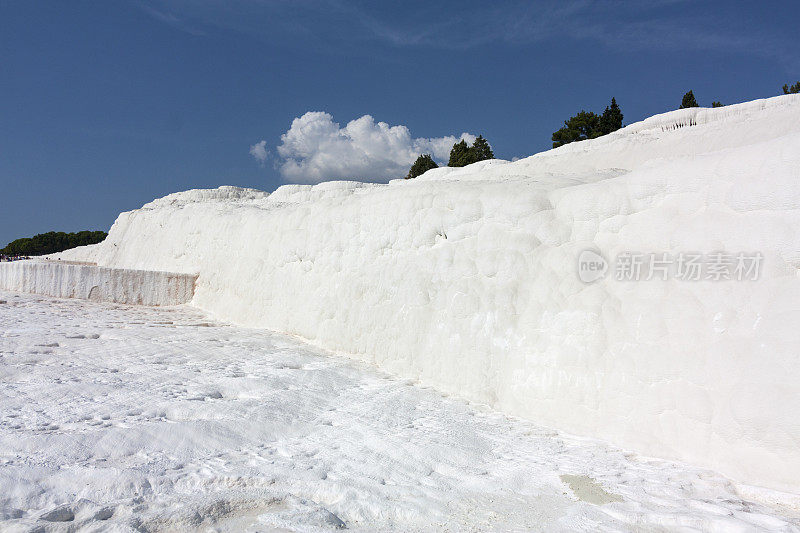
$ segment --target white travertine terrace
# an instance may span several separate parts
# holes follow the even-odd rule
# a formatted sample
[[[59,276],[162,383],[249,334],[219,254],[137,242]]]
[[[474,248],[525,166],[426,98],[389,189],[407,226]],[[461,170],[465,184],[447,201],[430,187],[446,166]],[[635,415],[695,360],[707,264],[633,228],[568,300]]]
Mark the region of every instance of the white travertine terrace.
[[[800,135],[800,95],[788,95],[715,109],[685,109],[656,116],[595,140],[575,143],[514,162],[488,161],[457,169],[439,167],[414,180],[398,180],[385,185],[335,181],[314,186],[287,185],[270,194],[235,188],[177,193],[120,215],[103,243],[62,253],[59,257],[116,268],[199,273],[193,304],[228,322],[292,333],[323,347],[371,362],[388,371],[566,432],[596,437],[645,454],[681,460],[713,468],[743,482],[800,492]],[[758,281],[618,281],[612,276],[588,285],[576,277],[576,257],[589,247],[611,259],[621,252],[760,252],[765,257]]]
[[[180,305],[192,301],[196,275],[165,272],[100,267],[88,264],[71,264],[61,261],[16,261],[0,263],[0,289],[65,298],[75,298],[135,305],[162,306]]]

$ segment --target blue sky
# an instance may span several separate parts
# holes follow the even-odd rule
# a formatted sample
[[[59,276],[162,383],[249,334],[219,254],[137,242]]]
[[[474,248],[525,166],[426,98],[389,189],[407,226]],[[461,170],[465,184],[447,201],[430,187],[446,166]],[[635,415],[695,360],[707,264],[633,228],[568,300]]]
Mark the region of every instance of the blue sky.
[[[386,181],[418,150],[436,152],[464,133],[487,136],[500,158],[523,157],[550,147],[550,134],[579,109],[601,111],[614,95],[623,109],[626,124],[677,107],[684,92],[692,88],[702,106],[716,99],[729,104],[779,94],[782,84],[800,79],[800,2],[617,1],[539,2],[375,2],[343,0],[214,0],[53,2],[0,0],[0,243],[46,231],[107,230],[118,213],[174,191],[230,184],[272,190],[283,183],[349,177]]]

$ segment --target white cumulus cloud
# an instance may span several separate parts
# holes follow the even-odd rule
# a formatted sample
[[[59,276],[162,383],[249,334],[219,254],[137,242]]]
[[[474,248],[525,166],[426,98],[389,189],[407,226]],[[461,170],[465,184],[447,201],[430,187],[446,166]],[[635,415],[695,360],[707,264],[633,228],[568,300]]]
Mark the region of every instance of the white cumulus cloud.
[[[249,153],[257,160],[261,163],[264,163],[268,156],[268,151],[266,148],[266,140],[261,140],[261,141],[251,146]]]
[[[281,136],[281,144],[276,148],[280,158],[279,169],[285,180],[302,183],[316,183],[327,180],[346,179],[369,181],[383,181],[403,177],[419,154],[430,153],[439,163],[446,163],[453,144],[463,138],[472,143],[476,137],[468,133],[435,138],[413,138],[408,128],[403,125],[391,126],[384,122],[376,122],[371,115],[365,115],[348,123],[342,128],[329,113],[321,112],[307,112],[303,116],[294,119],[289,130]],[[262,142],[251,147],[251,154],[261,160],[258,154],[267,152]]]

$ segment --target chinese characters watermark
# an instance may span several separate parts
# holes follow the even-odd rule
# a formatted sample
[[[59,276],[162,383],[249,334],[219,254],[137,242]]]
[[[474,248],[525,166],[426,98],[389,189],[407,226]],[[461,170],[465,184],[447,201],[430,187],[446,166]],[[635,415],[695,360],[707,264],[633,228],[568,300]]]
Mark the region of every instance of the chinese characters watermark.
[[[669,253],[665,252],[653,253],[625,252],[619,253],[610,264],[600,252],[593,250],[585,250],[578,256],[578,278],[587,284],[602,279],[610,272],[616,281],[642,281],[675,279],[682,281],[753,281],[758,279],[764,255],[760,252],[739,252],[733,253],[718,251],[709,253],[689,252]]]

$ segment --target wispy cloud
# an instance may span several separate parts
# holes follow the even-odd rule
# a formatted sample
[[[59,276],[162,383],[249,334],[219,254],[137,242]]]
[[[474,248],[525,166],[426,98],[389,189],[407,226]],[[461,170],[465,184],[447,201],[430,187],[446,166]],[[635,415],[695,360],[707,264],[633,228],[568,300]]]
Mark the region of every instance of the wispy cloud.
[[[499,42],[515,45],[523,45],[557,39],[565,43],[596,43],[615,50],[687,50],[733,52],[772,58],[782,62],[792,61],[798,40],[785,36],[766,34],[734,17],[718,14],[711,19],[693,15],[693,8],[698,3],[688,0],[651,0],[647,2],[623,0],[576,0],[571,2],[496,2],[474,9],[463,9],[459,15],[441,20],[435,19],[422,27],[403,27],[371,16],[362,9],[357,18],[362,26],[371,32],[375,38],[395,46],[425,46],[464,50]]]
[[[266,147],[266,140],[262,140],[251,146],[249,152],[257,161],[263,165],[269,155],[269,152]]]
[[[532,2],[501,2],[489,3],[476,9],[463,9],[460,16],[450,17],[443,21],[435,19],[423,27],[400,27],[362,12],[358,18],[363,27],[371,31],[374,37],[395,46],[425,46],[466,50],[499,42],[515,45],[526,45],[550,40],[567,43],[595,43],[613,50],[640,51],[682,50],[733,53],[773,59],[789,70],[797,69],[800,59],[795,52],[800,42],[796,34],[789,35],[764,31],[743,20],[738,14],[719,12],[712,17],[697,16],[695,11],[699,3],[691,0],[650,0],[646,2],[626,0],[576,0],[571,2],[536,1]]]
[[[158,21],[173,27],[174,28],[185,33],[196,36],[202,36],[206,35],[206,32],[198,28],[188,24],[185,21],[173,14],[168,12],[159,10],[152,6],[144,3],[139,3],[138,7],[151,17]]]
[[[494,43],[524,45],[546,41],[597,44],[613,49],[638,50],[690,50],[731,52],[773,59],[788,67],[795,67],[798,38],[792,35],[768,34],[738,17],[735,13],[718,12],[712,17],[695,16],[697,9],[708,4],[689,0],[582,0],[566,1],[544,0],[499,0],[495,2],[464,0],[447,7],[413,0],[400,4],[367,3],[356,0],[147,0],[141,7],[155,19],[188,33],[201,34],[204,28],[220,28],[282,43],[291,37],[293,45],[357,47],[369,41],[392,47],[424,47],[458,50],[467,50]]]

